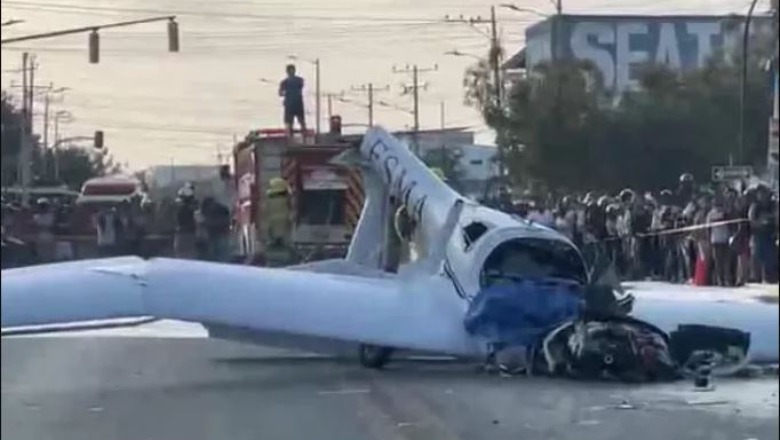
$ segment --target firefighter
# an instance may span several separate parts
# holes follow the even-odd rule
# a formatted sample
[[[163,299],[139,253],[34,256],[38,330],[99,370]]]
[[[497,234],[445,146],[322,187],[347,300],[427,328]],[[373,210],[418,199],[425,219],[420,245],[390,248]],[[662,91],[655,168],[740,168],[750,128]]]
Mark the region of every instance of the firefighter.
[[[413,257],[411,252],[419,252],[414,243],[417,225],[413,217],[410,215],[406,206],[401,205],[396,211],[394,216],[393,223],[396,235],[394,243],[397,247],[398,255],[397,264],[408,263]],[[387,271],[396,272],[398,268],[396,264],[396,267],[392,267]]]
[[[194,259],[197,257],[196,243],[196,233],[197,225],[195,217],[195,213],[197,209],[198,203],[195,197],[194,186],[190,183],[186,183],[178,192],[176,202],[176,230],[174,238],[174,251],[177,258],[188,259]]]
[[[285,263],[292,259],[291,245],[292,223],[292,216],[290,204],[290,190],[285,180],[281,178],[273,178],[269,183],[269,187],[266,193],[264,210],[266,230],[264,236],[266,260],[281,263]]]
[[[433,173],[435,175],[441,180],[446,183],[448,179],[442,169],[437,167],[435,167],[430,169]]]

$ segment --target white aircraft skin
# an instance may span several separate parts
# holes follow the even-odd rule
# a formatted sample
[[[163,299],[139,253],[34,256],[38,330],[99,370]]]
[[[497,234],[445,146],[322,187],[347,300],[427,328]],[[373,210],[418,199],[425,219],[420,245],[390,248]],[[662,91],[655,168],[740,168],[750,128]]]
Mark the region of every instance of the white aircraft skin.
[[[495,248],[511,240],[532,238],[550,240],[575,248],[563,235],[469,201],[438,179],[408,148],[378,126],[368,131],[356,157],[363,172],[367,200],[346,258],[280,269],[274,269],[177,259],[125,257],[51,264],[2,271],[0,316],[4,330],[15,327],[149,316],[204,324],[211,337],[327,353],[353,351],[359,344],[481,358],[487,354],[487,344],[464,331],[463,319],[471,299],[480,289],[480,275],[484,262]],[[751,332],[751,356],[776,362],[778,358],[778,306],[750,301],[709,302],[637,297],[633,314],[670,332],[681,324],[707,324],[731,327]],[[427,252],[417,260],[401,266],[397,274],[381,271],[387,257],[383,250],[394,213],[388,201],[391,196],[402,200],[419,223],[416,238]],[[476,221],[489,229],[468,247],[461,229]],[[582,264],[582,279],[588,278]]]

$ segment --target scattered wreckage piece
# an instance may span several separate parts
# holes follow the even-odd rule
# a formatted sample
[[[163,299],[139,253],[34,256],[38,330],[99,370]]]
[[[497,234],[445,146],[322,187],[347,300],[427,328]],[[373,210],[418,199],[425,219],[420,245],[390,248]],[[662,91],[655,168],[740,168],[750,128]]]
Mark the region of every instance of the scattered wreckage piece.
[[[554,375],[580,379],[614,379],[626,382],[651,382],[693,378],[700,389],[709,386],[711,377],[735,374],[747,366],[750,334],[734,329],[700,325],[680,325],[671,335],[649,323],[630,317],[619,305],[609,286],[591,285],[584,289],[565,280],[547,279],[524,279],[513,283],[494,286],[479,293],[472,302],[463,324],[471,335],[485,339],[492,350],[487,359],[492,368],[506,375],[520,373]],[[526,356],[517,356],[524,351]]]

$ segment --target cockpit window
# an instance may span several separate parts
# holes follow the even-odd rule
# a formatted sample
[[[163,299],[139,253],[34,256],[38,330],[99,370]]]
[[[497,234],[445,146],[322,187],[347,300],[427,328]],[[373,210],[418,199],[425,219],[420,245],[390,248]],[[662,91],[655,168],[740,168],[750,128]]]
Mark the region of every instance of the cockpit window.
[[[565,242],[547,239],[526,238],[513,240],[503,243],[494,250],[487,259],[480,275],[480,283],[483,288],[500,282],[515,281],[522,278],[545,278],[549,277],[573,280],[583,284],[587,283],[587,275],[583,260],[575,248]]]
[[[463,236],[465,244],[465,250],[469,250],[472,246],[488,229],[486,225],[480,222],[472,222],[463,228]]]

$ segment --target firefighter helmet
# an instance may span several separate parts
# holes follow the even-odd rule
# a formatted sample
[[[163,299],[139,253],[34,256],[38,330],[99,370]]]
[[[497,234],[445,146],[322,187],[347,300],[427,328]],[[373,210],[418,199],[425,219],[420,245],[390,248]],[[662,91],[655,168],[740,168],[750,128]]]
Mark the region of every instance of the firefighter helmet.
[[[694,176],[690,173],[683,173],[679,178],[679,183],[684,183],[693,184],[695,179],[694,180]]]
[[[269,187],[267,191],[268,196],[269,195],[284,194],[289,192],[289,188],[285,180],[279,177],[274,177],[269,182]]]
[[[437,167],[433,167],[432,169],[431,167],[431,172],[437,176],[440,180],[445,181],[447,180],[446,176],[442,169]]]

